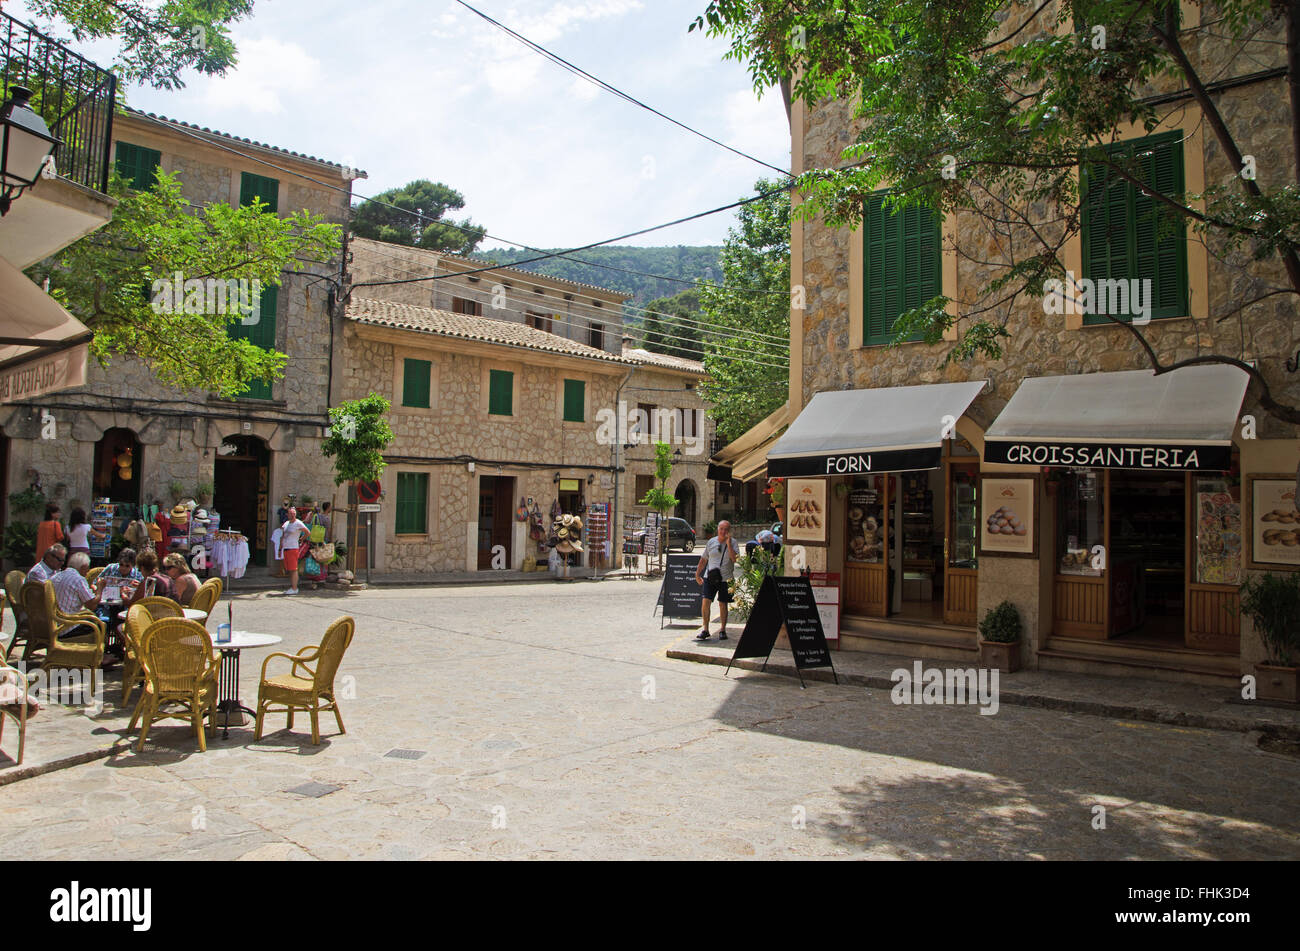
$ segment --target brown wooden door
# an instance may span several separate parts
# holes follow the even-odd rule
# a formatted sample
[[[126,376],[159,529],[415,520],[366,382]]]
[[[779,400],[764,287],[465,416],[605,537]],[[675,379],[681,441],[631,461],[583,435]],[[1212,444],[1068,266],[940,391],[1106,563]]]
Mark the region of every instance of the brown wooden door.
[[[514,506],[514,477],[480,477],[478,516],[478,553],[477,566],[479,570],[491,570],[494,550],[500,545],[505,551],[505,567],[512,565],[512,533]]]
[[[944,622],[953,625],[974,626],[977,618],[978,571],[974,568],[954,566],[954,561],[965,557],[965,550],[958,552],[955,547],[957,540],[959,519],[957,486],[967,484],[954,478],[958,471],[968,480],[973,491],[978,492],[978,462],[951,462],[946,466],[945,493],[946,523],[944,549]],[[979,523],[978,498],[976,494],[975,524]]]
[[[889,612],[889,573],[892,557],[891,499],[889,489],[889,474],[884,474],[880,491],[883,501],[881,509],[882,559],[880,563],[857,563],[845,560],[842,582],[843,608],[846,614],[870,617],[887,617]]]

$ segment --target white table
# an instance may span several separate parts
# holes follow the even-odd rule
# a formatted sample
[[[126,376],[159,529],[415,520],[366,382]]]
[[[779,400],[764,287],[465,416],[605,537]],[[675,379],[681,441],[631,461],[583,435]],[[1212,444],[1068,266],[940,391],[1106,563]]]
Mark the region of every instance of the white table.
[[[208,612],[199,609],[187,608],[182,608],[183,615],[185,619],[200,621],[205,621],[208,616]]]
[[[243,706],[239,698],[239,662],[241,649],[271,646],[282,641],[280,636],[237,630],[233,630],[229,641],[219,641],[213,638],[213,647],[221,652],[221,664],[219,672],[218,704],[217,708],[224,739],[228,738],[228,728],[233,720],[234,725],[241,726],[245,723],[244,714],[255,715],[256,711]]]

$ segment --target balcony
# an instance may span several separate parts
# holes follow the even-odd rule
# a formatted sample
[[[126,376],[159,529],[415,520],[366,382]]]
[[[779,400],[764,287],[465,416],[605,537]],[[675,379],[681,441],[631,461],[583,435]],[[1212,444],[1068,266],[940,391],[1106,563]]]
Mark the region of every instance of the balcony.
[[[10,213],[0,220],[0,255],[20,269],[48,257],[109,221],[115,202],[106,195],[111,159],[112,129],[117,83],[114,75],[11,16],[0,12],[0,102],[8,98],[12,84],[32,89],[31,107],[43,118],[61,143],[54,153],[56,177],[44,179],[13,203]]]

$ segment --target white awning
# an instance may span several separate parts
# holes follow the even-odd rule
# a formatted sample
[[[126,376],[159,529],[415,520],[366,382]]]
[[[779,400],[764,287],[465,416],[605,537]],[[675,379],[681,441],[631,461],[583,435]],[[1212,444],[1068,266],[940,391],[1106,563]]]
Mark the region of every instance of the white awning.
[[[1243,369],[1223,363],[1184,367],[1158,376],[1151,369],[1025,379],[986,434],[984,460],[996,463],[1162,470],[1223,470],[1229,468],[1232,436],[1250,379]]]
[[[85,383],[88,360],[88,343],[92,336],[90,330],[6,259],[0,257],[0,402],[32,398]]]
[[[785,403],[736,439],[725,446],[709,459],[708,478],[713,481],[747,481],[762,472],[766,465],[766,453],[789,421],[791,413],[789,404]]]
[[[941,463],[943,439],[954,436],[956,421],[985,386],[986,381],[895,387],[817,393],[767,454],[769,476],[823,476],[875,471],[907,471],[937,468]]]

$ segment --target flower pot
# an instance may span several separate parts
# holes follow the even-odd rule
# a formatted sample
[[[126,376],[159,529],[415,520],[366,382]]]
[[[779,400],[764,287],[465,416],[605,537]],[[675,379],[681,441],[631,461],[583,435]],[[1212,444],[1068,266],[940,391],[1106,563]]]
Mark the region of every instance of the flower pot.
[[[979,656],[980,666],[991,669],[996,669],[1004,673],[1011,673],[1020,669],[1020,641],[1010,642],[1000,642],[988,641],[981,639],[979,643]]]
[[[775,505],[774,503],[772,507],[777,515],[777,520],[781,522],[785,521],[785,505]]]
[[[1300,702],[1300,668],[1277,666],[1265,664],[1255,664],[1258,699],[1296,703]]]

